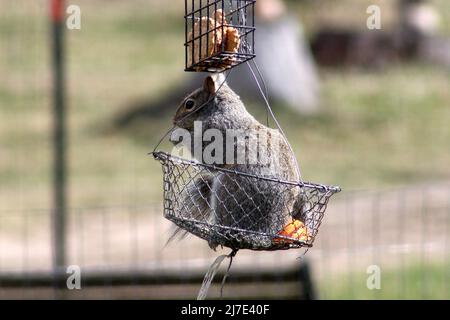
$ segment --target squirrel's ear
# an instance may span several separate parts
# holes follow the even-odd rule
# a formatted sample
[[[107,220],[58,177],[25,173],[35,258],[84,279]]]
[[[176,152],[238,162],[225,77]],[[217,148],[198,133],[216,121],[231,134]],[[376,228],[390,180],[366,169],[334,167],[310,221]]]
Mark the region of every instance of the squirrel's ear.
[[[223,73],[216,73],[211,75],[210,75],[205,79],[204,84],[204,90],[210,94],[215,94],[220,87],[224,84],[225,84],[226,79]]]
[[[216,92],[216,84],[215,79],[211,76],[207,76],[204,81],[204,85],[203,86],[204,90],[210,94],[215,94]]]

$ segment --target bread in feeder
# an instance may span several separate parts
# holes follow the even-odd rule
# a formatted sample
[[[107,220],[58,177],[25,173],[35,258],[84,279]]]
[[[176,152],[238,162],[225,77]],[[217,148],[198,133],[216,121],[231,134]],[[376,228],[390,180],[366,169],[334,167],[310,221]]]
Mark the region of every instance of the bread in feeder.
[[[225,40],[226,38],[225,45],[225,50],[228,52],[232,52],[237,53],[240,45],[240,38],[239,33],[237,29],[233,27],[228,27],[227,26]]]
[[[227,22],[225,14],[224,14],[222,9],[219,9],[215,11],[214,16],[216,20],[219,24],[224,23],[225,26]]]
[[[215,53],[224,51],[230,53],[237,53],[240,45],[240,39],[239,32],[236,28],[227,26],[228,23],[222,10],[220,9],[214,12],[214,18],[203,17],[195,23],[192,31],[188,35],[188,64],[191,66],[214,55]],[[231,65],[237,59],[230,55],[224,58],[223,63],[224,67]],[[194,46],[194,50],[192,50],[192,45]]]
[[[220,29],[215,29],[218,25],[215,19],[203,17],[194,24],[193,31],[190,32],[188,36],[188,55],[189,59],[188,61],[189,65],[195,64],[211,56],[215,53],[217,46],[222,43],[222,33]],[[192,45],[194,46],[194,50],[192,50]]]
[[[224,49],[222,50],[229,52],[237,53],[240,45],[240,39],[239,32],[236,28],[229,26],[228,25],[228,21],[227,23],[226,17],[221,9],[218,9],[215,13],[214,15],[217,22],[217,23],[222,24],[222,22],[225,27],[224,32],[223,46],[222,48],[222,43],[220,43],[220,50]]]

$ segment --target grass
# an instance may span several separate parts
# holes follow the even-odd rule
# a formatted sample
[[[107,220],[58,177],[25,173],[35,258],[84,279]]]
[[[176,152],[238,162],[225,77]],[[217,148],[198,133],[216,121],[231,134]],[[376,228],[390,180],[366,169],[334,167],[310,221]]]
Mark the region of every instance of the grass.
[[[345,274],[341,276],[332,278],[326,278],[319,282],[319,294],[322,299],[353,299],[370,300],[375,299],[379,300],[394,299],[411,299],[415,300],[428,299],[449,299],[450,292],[448,284],[450,265],[446,264],[429,264],[423,265],[415,263],[411,263],[403,269],[393,268],[387,270],[381,269],[381,289],[369,290],[366,285],[366,281],[369,275],[365,273],[357,273]]]
[[[175,108],[169,105],[167,115],[155,120],[143,120],[136,131],[108,131],[113,119],[136,101],[156,98],[163,92],[167,93],[183,79],[183,24],[181,9],[175,3],[163,8],[167,1],[138,1],[132,5],[125,3],[81,0],[76,2],[82,9],[82,30],[67,32],[68,57],[69,154],[69,204],[74,207],[149,203],[161,200],[161,173],[158,164],[146,154],[170,124],[169,116]],[[293,145],[303,169],[305,179],[342,186],[346,189],[371,188],[450,178],[449,120],[450,116],[450,79],[447,71],[430,65],[395,65],[380,72],[332,70],[321,70],[323,100],[321,113],[314,116],[303,117],[277,105],[275,110]],[[0,0],[0,45],[7,50],[0,50],[0,75],[0,98],[0,209],[20,209],[47,208],[51,206],[51,153],[50,149],[51,99],[49,92],[51,85],[48,45],[47,2],[42,0],[32,2]],[[312,15],[318,5],[298,6],[299,16]],[[261,104],[249,107],[261,119],[265,115]],[[447,5],[444,1],[438,1],[442,9]]]

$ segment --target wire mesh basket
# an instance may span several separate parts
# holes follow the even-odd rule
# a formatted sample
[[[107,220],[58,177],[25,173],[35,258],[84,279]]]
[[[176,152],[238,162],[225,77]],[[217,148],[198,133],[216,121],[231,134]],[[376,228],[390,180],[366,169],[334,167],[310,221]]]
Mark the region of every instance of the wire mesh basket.
[[[273,250],[307,247],[311,247],[318,232],[328,201],[332,195],[340,191],[340,187],[335,187],[316,184],[284,181],[267,177],[262,177],[201,163],[195,160],[187,160],[162,152],[153,152],[153,157],[162,164],[164,191],[164,216],[181,228],[208,241],[211,247],[224,246],[234,249]],[[294,226],[296,216],[304,223],[303,234],[293,234],[285,229],[291,225],[292,229],[300,230]]]
[[[232,68],[255,57],[254,50],[254,10],[255,0],[185,0],[185,71],[197,71],[218,72]]]

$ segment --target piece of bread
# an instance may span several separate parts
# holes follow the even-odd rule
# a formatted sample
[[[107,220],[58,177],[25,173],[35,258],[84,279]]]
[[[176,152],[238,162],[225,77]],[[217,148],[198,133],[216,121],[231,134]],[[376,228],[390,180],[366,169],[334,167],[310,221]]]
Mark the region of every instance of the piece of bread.
[[[226,38],[225,45],[225,51],[237,53],[239,49],[240,43],[240,38],[239,33],[237,29],[233,27],[228,27],[227,26],[225,40]]]
[[[236,28],[227,26],[228,23],[222,10],[219,9],[214,12],[214,18],[203,17],[195,23],[192,31],[188,35],[188,65],[192,66],[200,61],[212,56],[216,53],[223,51],[237,53],[240,45],[240,39],[239,32]],[[230,56],[223,59],[223,67],[226,67],[232,64],[237,58]],[[192,45],[194,48],[192,51]]]
[[[193,31],[190,32],[188,36],[188,64],[192,65],[208,57],[212,56],[215,52],[218,44],[222,44],[222,32],[220,32],[220,29],[213,31],[217,26],[216,20],[211,18],[203,17],[198,21],[194,25]],[[194,50],[192,52],[192,45],[194,46]]]
[[[219,9],[215,11],[214,16],[216,20],[216,21],[220,26],[222,22],[225,27],[224,33],[225,39],[223,39],[224,41],[224,50],[229,52],[233,52],[237,53],[240,45],[240,39],[239,32],[236,28],[228,26],[228,23],[225,15],[224,14],[222,9]],[[222,43],[219,44],[222,45]]]
[[[216,20],[218,24],[222,24],[223,21],[224,25],[228,24],[227,23],[226,16],[224,14],[222,9],[217,9],[214,14],[215,20]]]

